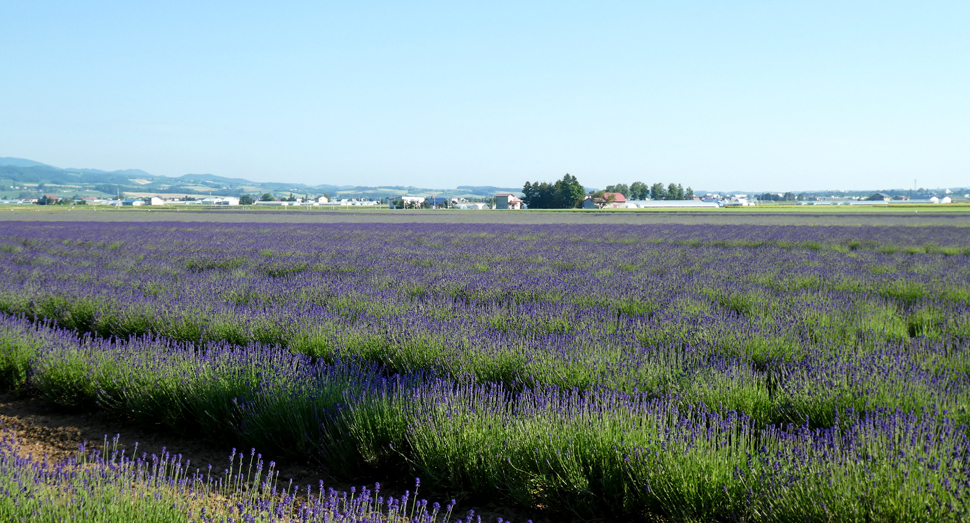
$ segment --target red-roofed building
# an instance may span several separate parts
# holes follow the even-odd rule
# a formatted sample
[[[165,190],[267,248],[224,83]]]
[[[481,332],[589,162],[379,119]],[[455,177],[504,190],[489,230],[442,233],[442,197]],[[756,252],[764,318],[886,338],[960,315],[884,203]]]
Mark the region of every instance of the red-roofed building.
[[[601,208],[625,208],[627,200],[625,196],[622,193],[608,192],[603,194],[604,203]]]
[[[496,209],[521,209],[523,202],[511,193],[498,193],[496,196]]]

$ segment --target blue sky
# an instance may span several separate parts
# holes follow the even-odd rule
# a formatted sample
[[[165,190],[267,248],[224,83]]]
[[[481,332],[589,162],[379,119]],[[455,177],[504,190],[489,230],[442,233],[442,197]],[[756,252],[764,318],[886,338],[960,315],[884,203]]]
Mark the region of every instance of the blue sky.
[[[56,2],[11,0],[0,5],[0,156],[23,157],[62,167],[139,168],[161,176],[202,173],[314,184],[409,185],[437,188],[471,185],[521,186],[526,180],[554,180],[569,172],[593,188],[620,182],[677,182],[704,190],[796,190],[912,187],[970,186],[970,2],[825,1],[543,2]]]

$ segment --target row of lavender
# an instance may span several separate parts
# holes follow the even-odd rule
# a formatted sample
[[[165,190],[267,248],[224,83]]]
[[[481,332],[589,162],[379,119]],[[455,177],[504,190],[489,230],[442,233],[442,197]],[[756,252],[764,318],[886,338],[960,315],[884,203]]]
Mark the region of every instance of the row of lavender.
[[[814,426],[831,427],[839,410],[914,409],[934,404],[962,424],[968,421],[970,313],[970,256],[946,251],[965,248],[969,236],[961,228],[664,227],[357,226],[57,224],[6,226],[0,250],[0,311],[54,321],[60,326],[101,336],[160,335],[179,341],[272,344],[327,361],[358,359],[378,365],[384,374],[425,374],[452,380],[501,383],[509,391],[547,387],[612,390],[682,398],[682,403],[743,412],[762,424],[809,421]]]
[[[436,523],[450,520],[453,504],[443,508],[438,504],[416,499],[407,491],[399,498],[381,496],[379,483],[375,488],[339,492],[322,486],[302,488],[280,484],[272,461],[267,466],[254,450],[247,454],[233,451],[225,467],[192,468],[192,463],[165,451],[160,455],[134,452],[131,456],[119,450],[117,436],[111,443],[106,439],[101,449],[89,449],[82,444],[76,456],[56,463],[24,453],[17,438],[4,430],[0,435],[0,517],[4,521],[69,522],[220,523],[244,522],[357,523]],[[482,522],[470,512],[463,523]]]
[[[964,228],[649,227],[277,226],[59,224],[5,228],[0,243],[0,309],[93,334],[95,339],[64,344],[71,363],[43,369],[44,359],[32,356],[9,368],[10,384],[27,380],[51,400],[72,404],[90,402],[178,427],[197,426],[210,434],[232,433],[248,444],[316,456],[349,475],[382,466],[406,467],[440,485],[501,495],[530,506],[561,506],[587,514],[611,508],[623,516],[646,510],[685,517],[843,514],[919,519],[920,510],[964,510],[947,506],[964,490],[970,371],[970,265]],[[864,472],[838,480],[829,477],[854,452],[880,441],[905,419],[911,430],[956,434],[945,478],[898,463],[912,458],[930,470],[940,465],[914,447],[895,457],[871,452],[860,460]],[[168,337],[140,341],[139,369],[153,385],[135,385],[110,373],[111,361],[85,366],[98,353],[125,357],[96,337],[147,335]],[[201,371],[212,363],[184,362],[190,348],[234,361],[236,384]],[[899,510],[865,502],[888,483],[904,492]],[[178,386],[204,374],[217,382],[187,392]],[[707,446],[694,444],[700,426],[712,431]],[[288,349],[270,358],[254,341]],[[798,441],[816,446],[823,459],[801,453]],[[531,402],[556,407],[537,416]],[[842,455],[843,438],[861,437]],[[690,431],[671,435],[665,423]],[[698,488],[697,475],[714,478]],[[280,367],[297,374],[279,377]]]
[[[317,457],[336,471],[363,473],[383,466],[413,473],[437,485],[499,497],[531,507],[558,507],[585,517],[610,515],[628,517],[649,512],[677,519],[709,520],[715,518],[783,520],[815,520],[958,521],[970,516],[970,442],[965,427],[957,427],[945,412],[874,411],[862,416],[847,409],[830,429],[812,429],[808,424],[761,427],[743,412],[720,413],[701,404],[687,407],[676,397],[653,397],[601,389],[586,391],[545,388],[512,394],[497,385],[462,384],[421,376],[383,377],[378,370],[349,363],[328,364],[272,347],[210,344],[203,350],[156,337],[110,342],[11,318],[0,319],[0,366],[5,384],[28,388],[50,401],[69,406],[91,405],[184,430],[198,430],[210,436],[281,453],[290,452]]]

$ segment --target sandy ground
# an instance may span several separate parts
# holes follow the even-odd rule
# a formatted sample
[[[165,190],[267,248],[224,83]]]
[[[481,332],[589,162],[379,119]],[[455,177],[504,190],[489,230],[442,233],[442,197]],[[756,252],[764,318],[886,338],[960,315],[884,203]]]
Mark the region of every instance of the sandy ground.
[[[153,431],[97,411],[91,412],[77,412],[51,406],[36,398],[24,397],[13,394],[0,394],[0,428],[13,432],[20,441],[21,449],[38,457],[46,455],[50,460],[60,460],[77,455],[79,445],[86,441],[89,447],[101,447],[104,440],[120,435],[120,447],[130,453],[137,443],[138,453],[161,454],[164,449],[173,454],[182,454],[185,460],[191,460],[193,467],[204,467],[211,463],[215,466],[227,464],[231,448],[223,448],[205,440],[188,438],[165,430]],[[296,482],[316,484],[321,478],[337,489],[338,484],[323,471],[310,465],[301,466],[290,463],[283,467],[280,474],[281,478],[293,478]]]
[[[77,455],[79,447],[86,440],[88,448],[101,448],[106,437],[109,441],[116,435],[120,435],[120,448],[131,452],[137,443],[138,453],[161,455],[163,450],[191,461],[192,468],[205,469],[208,464],[224,468],[232,449],[203,439],[195,439],[163,430],[156,430],[128,422],[98,411],[80,412],[54,407],[36,398],[7,393],[0,395],[0,429],[13,433],[18,440],[21,452],[52,461],[58,461]],[[295,484],[316,486],[322,480],[325,486],[339,490],[349,490],[352,484],[335,480],[322,469],[311,463],[282,462],[277,468],[280,482],[285,483],[292,478]],[[530,519],[537,523],[550,522],[540,514],[528,513],[496,504],[464,502],[460,500],[454,516],[464,516],[470,509],[483,516],[483,521],[496,521],[500,518],[513,523],[523,523]],[[398,496],[414,486],[397,478],[376,478],[369,485],[380,481],[383,495]],[[435,497],[435,493],[421,492],[420,497],[446,505],[451,497]],[[274,457],[263,455],[264,462],[273,461]]]

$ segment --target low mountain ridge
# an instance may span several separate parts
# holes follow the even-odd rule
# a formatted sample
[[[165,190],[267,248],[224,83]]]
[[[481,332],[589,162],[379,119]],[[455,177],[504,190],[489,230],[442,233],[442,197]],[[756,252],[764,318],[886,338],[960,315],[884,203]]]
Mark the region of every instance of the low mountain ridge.
[[[18,158],[8,157],[0,157],[0,166],[25,167],[52,167],[45,164],[38,162],[30,160]]]
[[[376,199],[401,196],[423,196],[483,198],[491,197],[497,192],[519,192],[518,188],[501,188],[489,186],[460,186],[455,189],[433,189],[399,185],[389,186],[367,186],[326,184],[312,185],[290,182],[256,182],[241,178],[191,173],[175,177],[157,176],[139,169],[109,171],[87,168],[61,168],[22,158],[0,157],[0,196],[27,192],[31,189],[60,194],[64,196],[73,195],[113,196],[123,193],[136,195],[169,194],[228,196],[257,195],[267,192],[279,197],[291,194],[298,196],[306,195],[317,196],[326,194],[336,198],[365,198]]]

